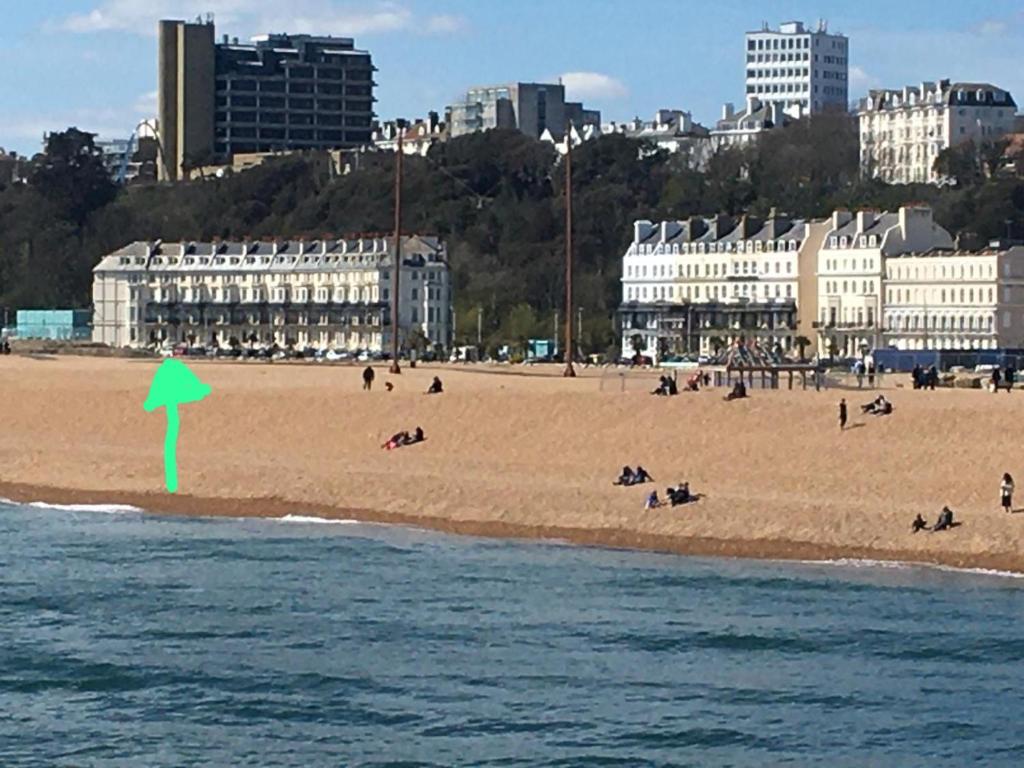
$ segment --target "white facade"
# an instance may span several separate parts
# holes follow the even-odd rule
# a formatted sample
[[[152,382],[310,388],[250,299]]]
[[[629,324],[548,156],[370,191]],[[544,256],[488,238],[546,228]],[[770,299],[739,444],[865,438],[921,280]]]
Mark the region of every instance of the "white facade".
[[[227,346],[235,339],[245,344],[254,334],[260,343],[380,352],[390,347],[390,293],[393,238],[363,237],[340,240],[194,243],[135,242],[103,258],[93,271],[94,341],[118,347],[137,347],[165,341]],[[417,330],[430,345],[450,346],[452,300],[445,245],[433,237],[410,236],[403,238],[403,263],[400,282],[399,322],[403,344]]]
[[[781,24],[778,30],[770,29],[766,23],[762,29],[746,33],[746,96],[750,112],[752,99],[764,104],[773,104],[793,117],[817,113],[829,108],[847,109],[848,98],[849,47],[847,38],[840,34],[829,34],[825,24],[821,23],[815,31],[807,30],[801,22],[792,21]]]
[[[817,266],[819,354],[826,355],[832,352],[844,356],[854,356],[865,350],[883,346],[882,325],[885,309],[886,259],[896,256],[952,248],[953,242],[948,232],[933,222],[931,208],[906,206],[893,213],[835,211],[832,218],[832,225],[818,253]]]
[[[799,252],[806,235],[806,222],[777,218],[760,221],[747,217],[737,220],[724,216],[655,223],[643,220],[634,223],[634,238],[623,258],[622,286],[623,350],[630,350],[635,336],[643,337],[645,354],[656,359],[664,351],[709,352],[741,336],[758,340],[771,347],[789,348],[795,331]]]
[[[895,90],[873,90],[867,98],[861,100],[858,112],[862,176],[880,178],[891,183],[934,183],[942,181],[933,168],[940,151],[964,142],[990,140],[1014,130],[1015,103],[1009,92],[987,83],[951,83],[948,79]]]
[[[908,255],[885,260],[884,345],[901,349],[991,349],[1024,347],[1024,248],[1018,246],[1008,249],[994,248],[979,252],[938,251],[925,255]]]

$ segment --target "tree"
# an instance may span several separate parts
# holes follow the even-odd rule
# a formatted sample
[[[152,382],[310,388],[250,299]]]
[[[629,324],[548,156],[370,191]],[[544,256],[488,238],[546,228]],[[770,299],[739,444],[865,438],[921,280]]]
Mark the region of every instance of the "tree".
[[[78,224],[82,224],[90,213],[105,206],[115,199],[117,188],[104,165],[102,152],[95,145],[95,135],[81,131],[76,128],[70,128],[65,131],[52,133],[47,136],[44,152],[33,159],[29,182],[43,197],[54,205],[62,216]]]

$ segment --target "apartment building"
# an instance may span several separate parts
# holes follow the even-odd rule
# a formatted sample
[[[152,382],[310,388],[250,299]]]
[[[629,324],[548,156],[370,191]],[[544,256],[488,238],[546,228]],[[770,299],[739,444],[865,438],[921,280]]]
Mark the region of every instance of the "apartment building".
[[[495,128],[518,130],[538,140],[547,131],[557,139],[561,139],[568,124],[578,127],[586,125],[600,126],[600,111],[587,109],[579,102],[565,102],[565,87],[561,84],[523,83],[471,87],[462,98],[448,107],[447,118],[452,138]]]
[[[877,177],[891,183],[936,183],[942,180],[933,165],[940,152],[963,142],[993,139],[1014,131],[1016,106],[1010,92],[987,83],[954,82],[942,80],[891,90],[872,90],[867,98],[861,100],[858,111],[861,176]]]
[[[883,325],[886,270],[886,261],[893,257],[953,248],[953,241],[949,233],[933,221],[931,208],[924,206],[906,206],[893,213],[835,211],[817,258],[817,322],[818,350],[821,355],[855,356],[884,345]]]
[[[953,350],[1015,348],[1024,347],[1024,246],[1003,247],[996,243],[989,248],[975,252],[938,249],[925,254],[908,254],[886,259],[883,334],[884,346],[907,350],[926,349],[949,349]]]
[[[93,270],[94,341],[118,347],[136,347],[165,342],[228,346],[235,340],[245,343],[253,337],[261,343],[379,352],[391,348],[390,290],[394,239],[377,236],[362,236],[339,239],[194,243],[133,242],[103,258]],[[399,311],[400,343],[410,343],[414,336],[447,349],[451,343],[452,296],[445,244],[436,238],[416,235],[403,237]]]
[[[213,21],[195,23],[167,20],[159,22],[159,123],[162,152],[161,177],[175,181],[187,175],[188,167],[229,163],[236,153],[247,154],[294,150],[353,148],[370,142],[373,117],[373,65],[369,51],[356,49],[352,38],[278,34],[260,36],[245,44],[226,36],[216,43]]]
[[[842,34],[830,34],[824,20],[812,31],[798,21],[788,21],[773,29],[765,22],[760,30],[746,33],[745,40],[747,112],[754,111],[751,103],[772,104],[781,112],[795,118],[833,108],[847,110],[848,101],[849,39]]]
[[[805,246],[813,223],[775,215],[765,220],[721,216],[655,223],[643,220],[634,223],[634,237],[623,258],[621,320],[623,354],[639,349],[656,360],[671,353],[714,353],[741,337],[774,352],[792,350],[797,332],[797,308],[801,293],[800,266],[809,260]]]

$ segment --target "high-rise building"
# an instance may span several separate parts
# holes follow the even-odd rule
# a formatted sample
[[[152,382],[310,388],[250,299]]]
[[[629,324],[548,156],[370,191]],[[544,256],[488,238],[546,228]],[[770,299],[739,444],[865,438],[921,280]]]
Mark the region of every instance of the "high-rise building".
[[[161,177],[176,181],[191,167],[229,162],[235,154],[356,147],[370,142],[373,117],[373,68],[370,52],[356,49],[351,38],[277,34],[256,37],[248,44],[226,37],[216,43],[213,22],[161,21],[159,27],[159,121],[162,152]]]
[[[830,108],[848,109],[849,44],[845,35],[828,33],[826,22],[820,22],[813,32],[798,21],[790,21],[781,24],[778,30],[771,29],[766,22],[760,30],[745,33],[747,111],[752,113],[754,101],[764,104],[775,104],[778,109],[793,117],[817,113]]]
[[[513,129],[539,139],[546,129],[559,140],[570,122],[578,128],[584,125],[600,126],[600,111],[585,109],[580,102],[565,102],[565,90],[562,84],[514,83],[503,85],[471,87],[462,99],[448,107],[451,138],[494,128]]]

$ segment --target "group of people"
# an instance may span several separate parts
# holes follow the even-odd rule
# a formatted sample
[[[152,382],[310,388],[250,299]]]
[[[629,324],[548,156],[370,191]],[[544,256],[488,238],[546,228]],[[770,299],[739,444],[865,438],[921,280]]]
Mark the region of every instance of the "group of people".
[[[745,398],[747,397],[747,388],[741,378],[734,384],[732,390],[722,399],[729,401]]]
[[[1011,366],[1007,366],[1002,370],[997,366],[992,369],[990,380],[992,392],[998,392],[1001,387],[1005,387],[1007,393],[1011,391],[1015,382],[1016,370]]]
[[[667,375],[663,375],[659,377],[659,385],[650,393],[659,396],[671,396],[678,395],[679,393],[675,378]]]
[[[691,493],[688,482],[681,482],[675,487],[670,487],[665,490],[665,500],[660,499],[656,490],[652,490],[645,501],[644,509],[648,510],[667,505],[674,507],[680,505],[686,504],[697,500],[698,496]]]
[[[613,483],[613,485],[630,486],[649,482],[653,482],[653,478],[649,474],[642,466],[638,465],[635,471],[630,466],[624,466],[620,475]]]
[[[425,435],[422,427],[416,427],[412,434],[404,430],[395,434],[386,442],[381,447],[386,450],[393,450],[400,447],[412,445],[425,441]]]
[[[865,376],[867,374],[869,386],[873,387],[875,378],[875,366],[873,362],[867,364],[862,360],[858,360],[854,369],[858,384],[858,388],[862,388]]]
[[[929,527],[927,523],[919,512],[912,523],[912,534],[922,530],[928,530],[936,532],[950,529],[960,524],[954,522],[954,513],[948,506],[944,506],[936,522],[933,526]]]
[[[926,389],[934,390],[938,384],[939,380],[939,374],[937,368],[933,365],[926,369],[919,365],[915,365],[911,373],[913,390]]]
[[[925,529],[933,532],[947,530],[961,524],[954,521],[954,513],[948,506],[944,506],[935,524],[930,527],[919,512],[912,522],[912,534]],[[1012,500],[1015,487],[1014,480],[1009,472],[1003,474],[999,487],[1001,508],[1007,513],[1013,512],[1013,504]]]

